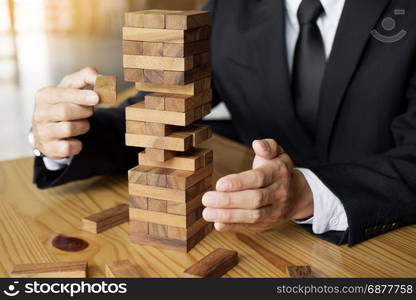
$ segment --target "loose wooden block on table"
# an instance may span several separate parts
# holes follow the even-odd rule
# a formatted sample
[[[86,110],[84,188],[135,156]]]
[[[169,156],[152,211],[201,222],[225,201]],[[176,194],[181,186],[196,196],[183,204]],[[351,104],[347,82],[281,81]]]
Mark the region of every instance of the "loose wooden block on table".
[[[161,161],[153,160],[148,153],[148,149],[139,153],[138,155],[140,164],[146,166],[175,169],[190,171],[195,171],[208,165],[212,163],[213,159],[213,154],[212,150],[206,149],[201,149],[193,148],[183,153],[179,153],[175,156],[170,159],[165,161]]]
[[[152,83],[136,82],[136,89],[139,91],[145,91],[162,93],[173,94],[178,94],[194,96],[195,95],[211,88],[211,77],[209,77],[184,85],[176,85],[162,84]]]
[[[98,76],[95,83],[94,90],[98,95],[100,98],[100,102],[103,103],[115,103],[117,99],[116,84],[116,77],[114,76]]]
[[[175,43],[180,44],[194,42],[202,40],[208,40],[210,35],[210,27],[207,26],[194,29],[186,30],[157,29],[142,28],[128,27],[123,27],[123,40],[132,41],[152,42]]]
[[[310,266],[287,266],[287,273],[289,277],[294,278],[309,278],[313,277],[313,274]]]
[[[77,262],[60,262],[48,263],[26,264],[16,265],[11,272],[10,277],[15,278],[76,278],[86,278],[87,273],[87,269],[88,263],[85,261],[81,261]]]
[[[144,80],[144,73],[143,69],[124,68],[124,80],[128,82],[143,82]]]
[[[235,266],[238,262],[238,252],[234,251],[218,248],[202,259],[184,271],[183,276],[189,278],[198,278],[217,277],[221,277]]]
[[[211,13],[206,11],[198,11],[186,11],[178,13],[172,13],[165,16],[165,24],[167,29],[180,29],[184,30],[198,27],[207,26],[211,24]]]
[[[82,219],[82,223],[81,228],[85,231],[97,234],[102,232],[113,227],[128,221],[128,204],[121,204],[114,207],[105,210]]]
[[[105,273],[107,278],[136,278],[140,277],[140,275],[137,268],[130,260],[126,259],[122,260],[119,260],[108,263],[105,264]]]

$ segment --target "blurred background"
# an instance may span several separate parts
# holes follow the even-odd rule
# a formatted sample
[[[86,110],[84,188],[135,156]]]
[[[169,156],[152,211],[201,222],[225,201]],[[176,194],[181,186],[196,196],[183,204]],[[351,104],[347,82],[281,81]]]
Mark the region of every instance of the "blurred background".
[[[32,150],[27,141],[27,137],[31,122],[31,117],[33,109],[33,96],[36,90],[44,86],[57,84],[64,75],[71,73],[86,66],[94,66],[103,74],[115,74],[118,78],[118,90],[122,91],[133,85],[123,82],[122,67],[121,30],[124,20],[124,12],[130,11],[155,8],[172,9],[198,9],[202,7],[206,0],[22,0],[0,0],[0,160],[10,159],[32,155]],[[219,110],[219,116],[225,114]]]

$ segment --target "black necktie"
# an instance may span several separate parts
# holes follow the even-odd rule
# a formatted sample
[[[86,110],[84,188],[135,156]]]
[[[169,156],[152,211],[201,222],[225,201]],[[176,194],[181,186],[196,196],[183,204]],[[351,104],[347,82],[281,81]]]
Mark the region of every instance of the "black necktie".
[[[292,86],[296,110],[298,118],[312,137],[316,136],[315,135],[317,118],[319,105],[320,91],[326,63],[324,44],[321,34],[316,22],[324,10],[319,0],[303,0],[298,11],[298,18],[300,26],[300,32],[295,51],[293,72],[292,81]]]

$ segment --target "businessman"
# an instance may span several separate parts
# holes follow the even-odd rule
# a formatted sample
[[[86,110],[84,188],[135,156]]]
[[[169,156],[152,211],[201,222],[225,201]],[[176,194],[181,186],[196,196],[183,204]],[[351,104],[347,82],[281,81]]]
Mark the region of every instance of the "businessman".
[[[216,184],[216,190],[205,194],[202,201],[205,206],[203,217],[213,223],[218,231],[250,229],[270,230],[281,220],[291,219],[320,237],[337,244],[355,244],[375,236],[416,222],[416,2],[411,0],[279,0],[213,1],[206,5],[213,14],[211,45],[213,74],[214,102],[224,101],[232,116],[232,122],[213,127],[253,147],[256,154],[251,170],[221,178]],[[117,108],[93,110],[99,99],[94,92],[81,89],[94,83],[98,72],[88,68],[64,78],[58,86],[43,88],[37,92],[33,123],[33,130],[36,152],[34,180],[41,189],[104,173],[124,171],[137,164],[135,150],[124,146],[124,107],[142,100],[143,94],[128,100]]]

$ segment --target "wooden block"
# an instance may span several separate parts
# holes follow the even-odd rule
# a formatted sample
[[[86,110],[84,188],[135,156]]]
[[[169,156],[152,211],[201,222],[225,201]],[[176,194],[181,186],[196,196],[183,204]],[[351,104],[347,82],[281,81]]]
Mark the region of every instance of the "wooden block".
[[[130,219],[145,222],[158,224],[186,228],[188,227],[187,220],[186,216],[175,215],[166,213],[147,210],[143,210],[134,208],[130,208]]]
[[[179,153],[175,156],[168,160],[162,162],[151,159],[150,155],[149,155],[147,150],[143,151],[138,154],[140,164],[146,166],[157,167],[190,171],[195,171],[208,165],[212,162],[212,150],[205,149],[201,149],[193,148],[183,153]]]
[[[173,94],[165,94],[165,111],[185,112],[194,109],[199,106],[207,104],[211,107],[212,93],[212,89],[208,89],[193,96]]]
[[[194,57],[192,56],[183,58],[167,57],[146,56],[142,55],[123,55],[123,68],[131,68],[146,69],[159,70],[182,71],[191,70],[194,66]]]
[[[131,233],[148,234],[149,232],[149,223],[135,220],[129,220],[129,230]]]
[[[175,239],[182,240],[186,241],[202,229],[208,223],[202,218],[200,218],[200,219],[193,223],[190,227],[186,228],[184,228],[169,226],[167,228],[167,237],[170,238]]]
[[[207,64],[201,65],[190,70],[182,72],[174,71],[163,71],[163,83],[170,85],[184,85],[203,79],[211,76],[211,67]]]
[[[198,106],[200,107],[196,107],[194,110],[194,116],[195,120],[198,120],[202,118],[203,117],[203,113],[202,106]]]
[[[101,75],[97,77],[94,88],[94,91],[99,95],[100,99],[100,103],[115,103],[117,99],[116,84],[116,77],[114,76],[101,76]]]
[[[140,165],[128,170],[128,182],[131,183],[143,184],[146,185],[147,183],[147,173],[154,169],[152,168],[154,167],[142,166],[144,165]]]
[[[107,278],[136,278],[140,277],[140,275],[137,268],[130,260],[126,259],[122,260],[119,260],[108,263],[105,264],[105,273]]]
[[[147,135],[164,136],[168,136],[174,132],[176,127],[172,126],[174,125],[169,125],[157,123],[145,122],[145,134]],[[133,121],[132,121],[130,122],[135,122]]]
[[[312,278],[313,276],[312,271],[310,266],[287,266],[287,273],[289,277],[294,278]]]
[[[167,187],[174,189],[185,190],[190,188],[204,179],[212,175],[213,169],[213,165],[211,164],[203,168],[197,169],[199,170],[193,171],[175,170],[167,176]],[[204,190],[209,187],[204,187],[202,191],[206,191]],[[197,195],[198,193],[194,194]]]
[[[128,211],[129,205],[125,204],[120,204],[116,206],[105,210],[82,219],[82,224],[81,228],[85,231],[97,234],[102,232],[113,227],[128,221]]]
[[[162,238],[148,235],[144,234],[130,233],[131,241],[136,244],[147,245],[155,247],[173,250],[187,252],[190,250],[209,233],[212,229],[212,223],[208,223],[207,225],[194,235],[186,241],[177,239]]]
[[[143,27],[145,28],[149,28],[164,29],[165,27],[165,16],[164,14],[156,13],[149,13],[143,15]]]
[[[164,80],[164,71],[160,70],[150,70],[146,69],[145,71],[144,69],[144,82],[147,83],[155,83],[162,84]]]
[[[178,152],[159,149],[147,148],[146,151],[147,158],[153,161],[158,162],[164,162],[176,156],[174,155]]]
[[[193,136],[193,145],[194,147],[200,143],[212,137],[212,129],[210,126],[193,124],[184,128],[180,128],[177,132],[180,132],[190,134]]]
[[[60,262],[48,263],[26,264],[15,265],[10,275],[11,278],[86,278],[87,273],[87,269],[88,263],[85,261],[80,261],[76,262]]]
[[[156,9],[152,9],[150,10],[146,10],[130,12],[125,13],[125,26],[143,28],[144,26],[144,18],[146,14],[163,14],[167,11]],[[176,11],[176,13],[180,13],[180,11]]]
[[[206,191],[211,188],[212,182],[212,176],[208,176],[198,182],[185,190],[174,189],[148,185],[139,184],[133,183],[129,183],[129,195],[142,197],[149,198],[172,201],[177,202],[185,202],[189,201],[198,195]]]
[[[139,134],[146,134],[145,126],[145,122],[135,121],[131,121],[127,120],[126,123],[126,133]]]
[[[180,29],[184,30],[198,27],[207,26],[211,24],[211,13],[204,11],[188,11],[179,13],[176,14],[174,13],[167,15],[165,20],[167,29]]]
[[[202,115],[205,116],[209,114],[210,114],[212,105],[210,104],[212,103],[205,103],[207,104],[203,104],[202,107]]]
[[[127,27],[123,27],[123,40],[150,42],[176,43],[180,44],[194,42],[202,40],[208,40],[210,36],[210,28],[211,27],[207,26],[194,29],[186,30],[157,29],[143,28]]]
[[[168,238],[168,226],[166,225],[159,224],[153,223],[149,223],[149,235],[164,238]]]
[[[147,122],[160,123],[164,124],[182,126],[186,126],[190,124],[194,121],[194,113],[192,110],[184,113],[178,112],[162,111],[150,109],[145,108],[145,103],[142,102],[126,107],[126,120]]]
[[[153,169],[149,171],[146,173],[147,179],[147,185],[157,186],[162,187],[167,187],[167,178],[168,174],[172,173],[172,170],[160,168],[153,168]],[[150,208],[150,198],[149,200],[149,210]],[[163,210],[166,211],[166,210],[167,209]]]
[[[190,267],[184,271],[183,276],[187,278],[198,278],[217,277],[221,277],[235,266],[238,262],[238,252],[234,251],[218,248]]]
[[[167,136],[160,136],[142,135],[136,134],[126,133],[125,137],[126,145],[129,146],[140,147],[147,148],[145,147],[154,148],[175,151],[185,151],[191,148],[193,140],[192,135],[187,133],[175,132]]]
[[[210,41],[208,40],[201,40],[203,41],[198,41],[190,43],[183,44],[171,43],[163,43],[163,56],[168,57],[183,57],[192,56],[197,54],[209,52],[210,46]]]
[[[190,214],[197,209],[201,207],[202,207],[202,198],[205,193],[201,193],[195,197],[191,200],[185,203],[179,202],[177,202],[167,201],[167,213],[179,215],[188,215]]]
[[[124,68],[124,80],[128,82],[143,82],[144,80],[144,73],[143,69],[136,69],[128,68]]]
[[[143,42],[143,54],[141,55],[148,56],[163,56],[163,43],[147,42]],[[126,54],[128,53],[123,53]]]
[[[142,209],[148,209],[148,199],[145,197],[141,197],[137,196],[129,195],[128,200],[129,198],[129,203],[131,207]]]
[[[143,42],[133,41],[124,41],[122,42],[123,54],[132,55],[147,55],[143,53]],[[163,43],[162,45],[162,55],[163,53]]]
[[[189,95],[193,96],[211,88],[211,77],[207,77],[207,78],[187,84],[182,86],[178,85],[172,85],[152,83],[136,82],[136,89],[139,91],[157,92],[161,93],[174,94],[178,94]]]
[[[160,110],[164,110],[165,108],[165,95],[161,93],[150,93],[145,96],[145,105],[144,105],[146,109]]]
[[[167,211],[167,202],[166,200],[162,200],[150,198],[148,198],[148,210],[153,211],[166,213]]]

